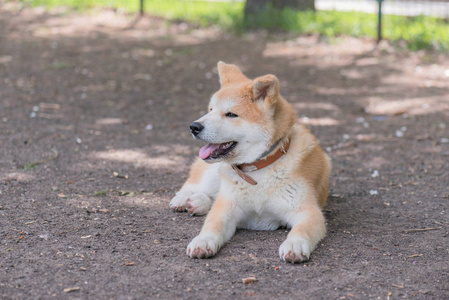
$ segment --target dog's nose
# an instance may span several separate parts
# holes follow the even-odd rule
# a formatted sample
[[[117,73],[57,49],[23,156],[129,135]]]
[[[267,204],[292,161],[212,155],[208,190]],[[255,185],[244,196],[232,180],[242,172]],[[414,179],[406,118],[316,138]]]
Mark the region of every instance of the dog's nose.
[[[190,126],[191,133],[195,136],[197,136],[204,128],[205,127],[201,124],[197,122],[193,122]]]

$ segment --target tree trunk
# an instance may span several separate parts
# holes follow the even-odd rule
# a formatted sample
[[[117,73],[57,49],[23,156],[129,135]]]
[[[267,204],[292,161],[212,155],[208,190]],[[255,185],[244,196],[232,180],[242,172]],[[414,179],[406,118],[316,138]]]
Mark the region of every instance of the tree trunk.
[[[288,7],[298,10],[313,10],[315,9],[314,0],[272,0],[271,2],[273,3],[273,7],[280,9],[282,9]]]
[[[315,10],[314,0],[246,0],[244,11],[245,17],[258,12],[266,8],[269,3],[273,8],[280,9],[287,8],[287,7],[298,10]]]

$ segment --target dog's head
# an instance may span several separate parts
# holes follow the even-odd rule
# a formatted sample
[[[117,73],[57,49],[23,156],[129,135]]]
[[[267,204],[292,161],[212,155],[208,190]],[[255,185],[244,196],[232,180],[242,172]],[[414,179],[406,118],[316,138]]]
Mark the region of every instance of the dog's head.
[[[211,97],[208,113],[190,125],[191,132],[195,139],[207,142],[206,146],[202,147],[199,153],[199,157],[208,162],[224,161],[231,164],[252,163],[266,151],[278,140],[287,136],[295,122],[295,114],[293,108],[279,95],[279,83],[275,75],[267,75],[251,80],[242,73],[237,66],[220,62],[218,66],[221,88]]]

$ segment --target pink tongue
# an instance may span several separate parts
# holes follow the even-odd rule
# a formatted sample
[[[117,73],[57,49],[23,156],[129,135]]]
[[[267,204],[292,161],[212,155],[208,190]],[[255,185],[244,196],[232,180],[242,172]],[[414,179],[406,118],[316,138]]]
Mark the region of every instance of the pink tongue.
[[[220,146],[220,144],[208,144],[206,145],[200,149],[199,153],[199,157],[202,159],[205,159],[209,157],[212,151],[213,151],[219,148]]]

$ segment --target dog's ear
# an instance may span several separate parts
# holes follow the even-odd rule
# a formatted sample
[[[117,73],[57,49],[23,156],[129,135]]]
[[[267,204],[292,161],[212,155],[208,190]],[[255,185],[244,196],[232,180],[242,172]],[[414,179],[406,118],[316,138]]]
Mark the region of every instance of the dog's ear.
[[[240,81],[249,81],[249,80],[240,70],[237,66],[231,64],[227,64],[221,61],[219,61],[217,67],[218,65],[218,70],[220,82],[221,85],[224,86],[228,84]]]
[[[264,101],[266,104],[271,105],[275,103],[278,97],[279,93],[279,84],[278,79],[273,75],[270,74],[254,79],[252,83],[253,85],[252,89],[253,95],[253,101]]]

